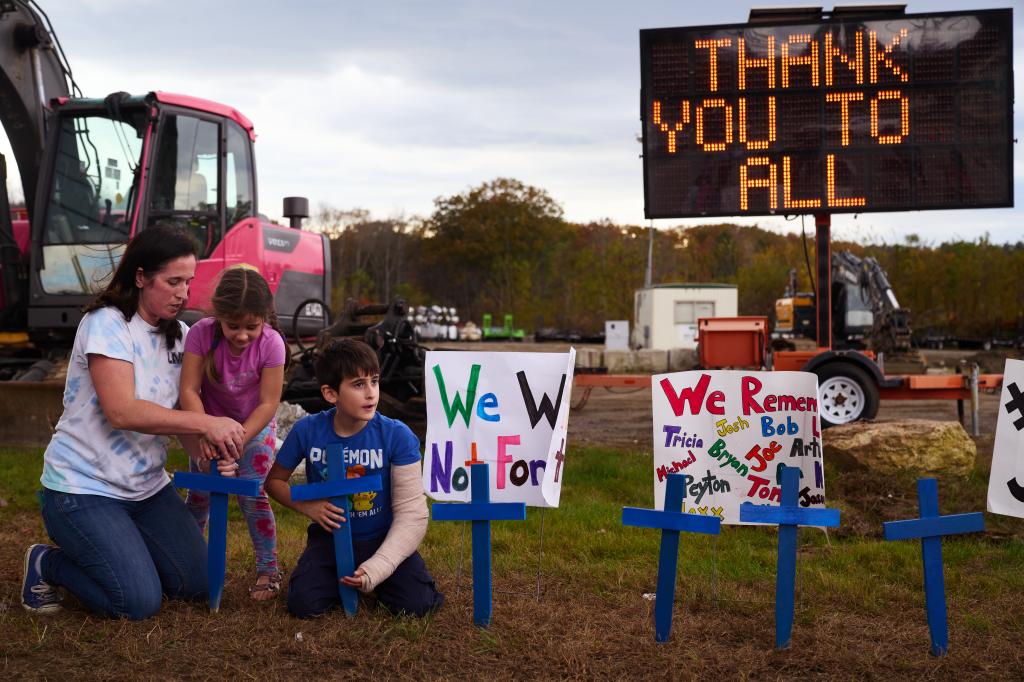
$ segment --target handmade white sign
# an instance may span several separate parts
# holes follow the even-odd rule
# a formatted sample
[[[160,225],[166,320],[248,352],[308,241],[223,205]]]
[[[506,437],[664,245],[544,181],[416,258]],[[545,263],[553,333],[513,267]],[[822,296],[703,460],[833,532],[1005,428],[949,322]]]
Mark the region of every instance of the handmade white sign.
[[[489,462],[491,502],[521,502],[538,507],[558,507],[563,477],[567,427],[575,357],[575,349],[566,353],[475,352],[429,351],[426,357],[427,430],[423,469],[423,486],[430,498],[445,501],[468,501],[470,497],[470,465],[474,462]]]
[[[779,465],[800,467],[799,505],[806,507],[824,507],[824,479],[816,375],[804,372],[689,371],[652,376],[655,507],[663,510],[667,474],[682,473],[685,477],[684,512],[718,516],[724,523],[739,524],[739,505],[744,502],[765,505],[779,505],[781,493]]]
[[[988,491],[987,508],[989,512],[1024,518],[1024,360],[1007,360],[1004,368],[1002,390],[1000,396],[997,423]]]

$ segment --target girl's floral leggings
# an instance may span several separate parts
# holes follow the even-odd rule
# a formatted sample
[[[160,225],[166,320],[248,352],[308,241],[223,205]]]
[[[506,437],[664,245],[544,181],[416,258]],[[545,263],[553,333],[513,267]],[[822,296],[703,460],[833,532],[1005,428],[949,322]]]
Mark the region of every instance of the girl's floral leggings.
[[[273,574],[278,572],[276,532],[276,521],[266,493],[262,485],[273,463],[275,454],[276,423],[273,419],[265,428],[245,445],[242,458],[238,462],[237,478],[261,481],[260,495],[256,497],[238,496],[237,500],[244,514],[253,544],[258,574]],[[208,519],[210,498],[208,493],[189,490],[186,504],[199,526],[201,532],[205,532]],[[190,470],[198,471],[195,463],[190,461]]]

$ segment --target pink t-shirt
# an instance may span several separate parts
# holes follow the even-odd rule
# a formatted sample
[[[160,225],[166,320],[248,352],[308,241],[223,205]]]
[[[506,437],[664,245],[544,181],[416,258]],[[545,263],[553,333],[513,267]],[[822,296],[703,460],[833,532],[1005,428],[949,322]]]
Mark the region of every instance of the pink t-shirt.
[[[214,362],[222,380],[220,384],[214,383],[204,374],[201,386],[201,398],[207,414],[217,416],[227,416],[241,423],[246,420],[259,403],[259,391],[262,369],[285,365],[286,351],[284,340],[277,331],[265,324],[259,338],[247,346],[239,356],[232,356],[229,343],[221,337],[214,352]],[[215,318],[209,317],[201,320],[191,327],[185,341],[185,351],[205,358],[214,344],[214,332],[218,324]]]

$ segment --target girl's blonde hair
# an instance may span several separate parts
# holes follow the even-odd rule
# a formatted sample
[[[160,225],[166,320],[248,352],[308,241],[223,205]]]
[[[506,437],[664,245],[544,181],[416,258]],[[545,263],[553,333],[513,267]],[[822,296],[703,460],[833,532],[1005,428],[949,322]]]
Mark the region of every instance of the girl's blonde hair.
[[[259,272],[251,268],[235,266],[222,272],[211,301],[212,312],[217,321],[225,321],[238,320],[250,315],[261,319],[285,339],[285,335],[280,328],[274,305],[274,298],[267,282]],[[221,383],[221,378],[215,366],[214,354],[223,336],[221,324],[214,324],[214,340],[204,362],[205,373],[211,382]],[[286,346],[286,370],[291,361]]]

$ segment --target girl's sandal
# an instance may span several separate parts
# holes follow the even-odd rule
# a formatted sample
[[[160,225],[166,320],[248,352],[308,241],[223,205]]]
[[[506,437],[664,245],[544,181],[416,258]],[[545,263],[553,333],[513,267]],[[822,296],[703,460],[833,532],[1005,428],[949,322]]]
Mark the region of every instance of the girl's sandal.
[[[252,599],[256,601],[263,601],[273,599],[280,591],[282,576],[279,572],[274,573],[266,573],[258,575],[256,584],[249,588],[249,592]],[[266,582],[261,582],[264,578]]]

